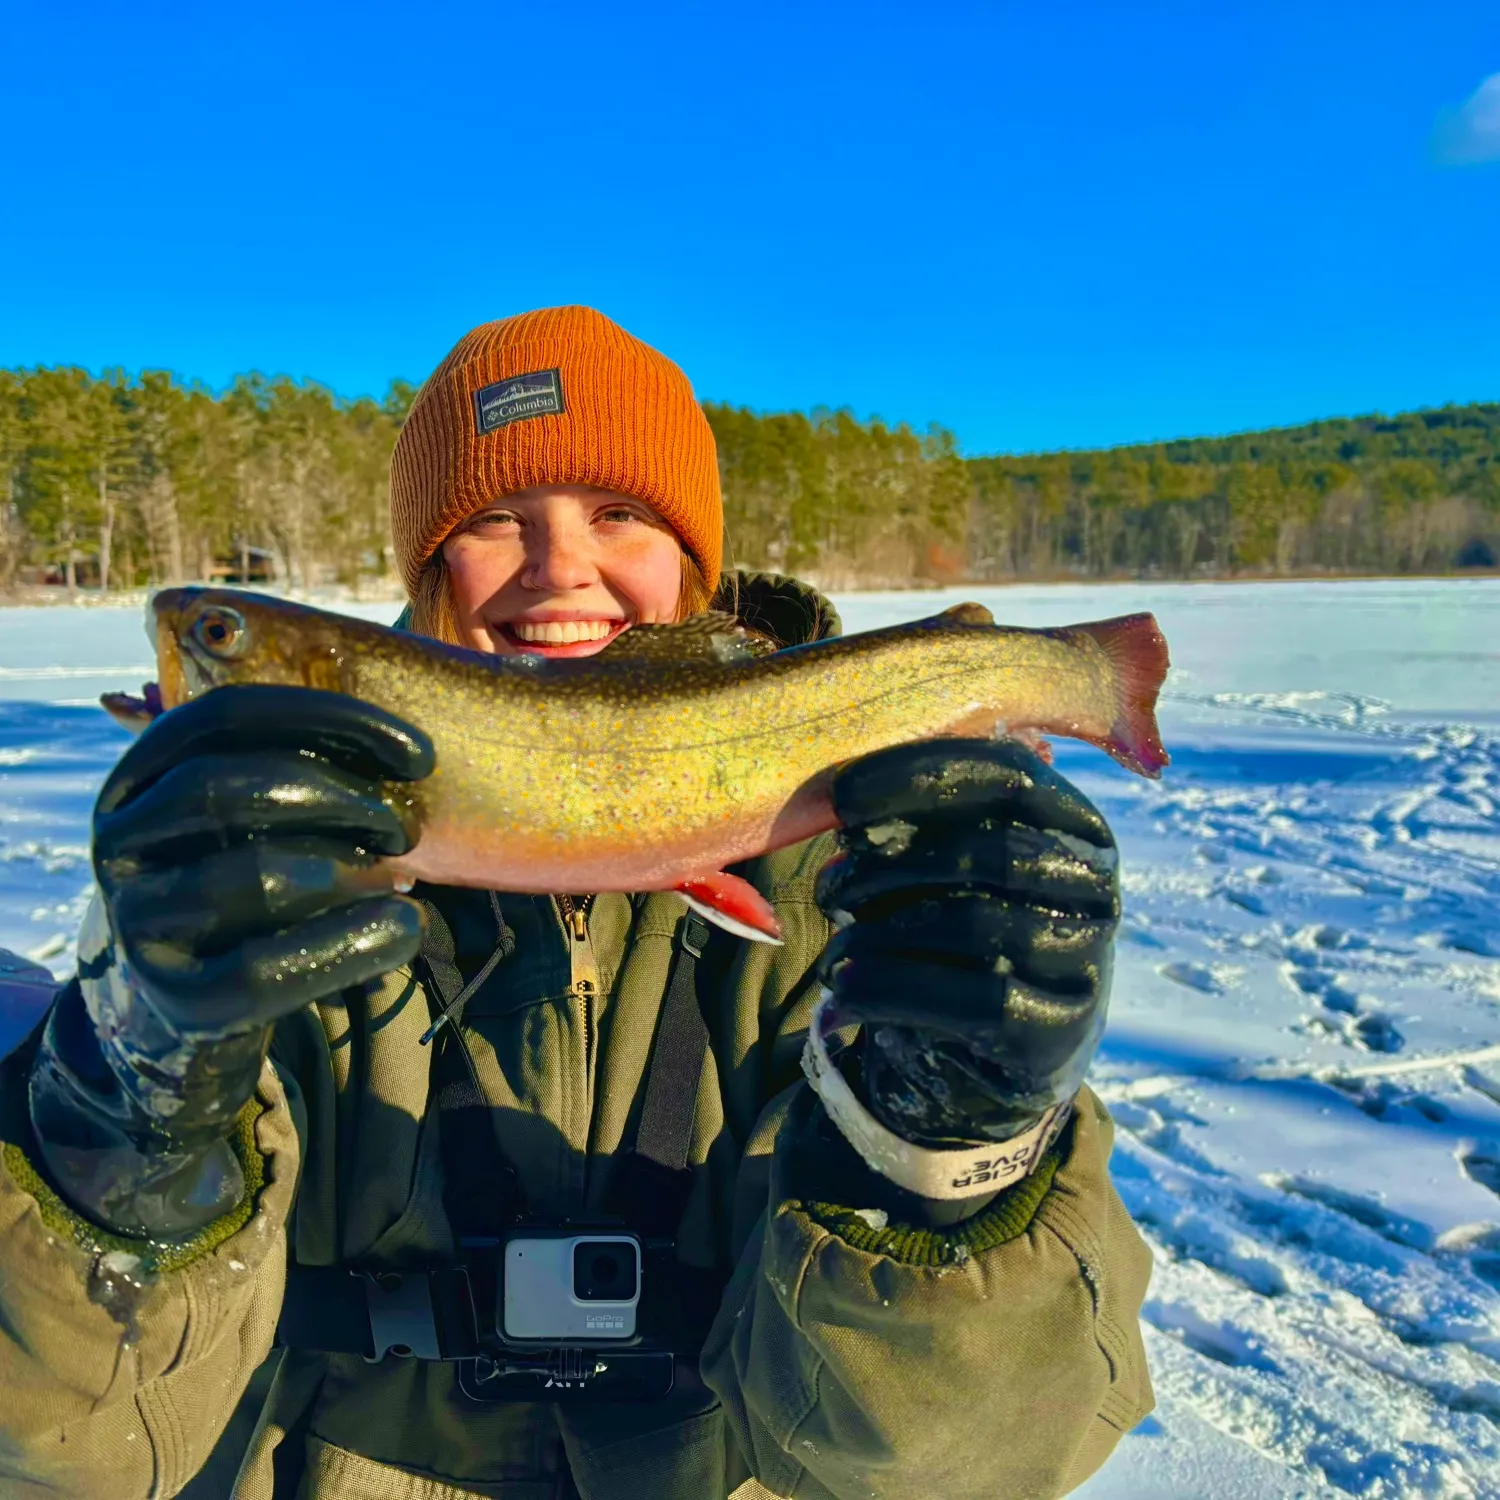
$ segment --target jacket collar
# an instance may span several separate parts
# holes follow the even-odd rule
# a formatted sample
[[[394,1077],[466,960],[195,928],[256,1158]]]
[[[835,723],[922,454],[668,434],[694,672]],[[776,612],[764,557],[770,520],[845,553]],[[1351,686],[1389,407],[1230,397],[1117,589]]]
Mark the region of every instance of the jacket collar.
[[[810,585],[781,574],[740,570],[725,575],[714,598],[714,607],[737,617],[745,626],[771,637],[779,647],[796,646],[841,635],[841,622],[832,602]]]

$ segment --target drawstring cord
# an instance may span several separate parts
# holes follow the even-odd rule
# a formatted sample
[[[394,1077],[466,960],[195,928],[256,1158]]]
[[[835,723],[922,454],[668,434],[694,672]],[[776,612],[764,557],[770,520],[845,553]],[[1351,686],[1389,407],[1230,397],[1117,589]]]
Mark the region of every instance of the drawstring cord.
[[[463,1007],[488,978],[500,961],[514,951],[514,937],[505,923],[496,892],[490,890],[488,894],[498,933],[497,946],[480,970],[451,1000],[444,1001],[438,1013],[419,1040],[419,1045],[428,1045],[445,1023],[456,1023],[461,1017]]]

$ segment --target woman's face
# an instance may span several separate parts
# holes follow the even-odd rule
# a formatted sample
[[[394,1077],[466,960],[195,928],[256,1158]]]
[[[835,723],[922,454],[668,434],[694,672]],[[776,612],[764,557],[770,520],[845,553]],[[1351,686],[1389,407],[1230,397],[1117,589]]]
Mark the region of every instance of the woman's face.
[[[671,622],[675,617],[681,584],[682,547],[674,531],[643,501],[587,485],[536,486],[490,503],[450,534],[442,548],[463,643],[477,650],[504,654],[533,653],[551,657],[583,657],[598,653],[630,625]]]

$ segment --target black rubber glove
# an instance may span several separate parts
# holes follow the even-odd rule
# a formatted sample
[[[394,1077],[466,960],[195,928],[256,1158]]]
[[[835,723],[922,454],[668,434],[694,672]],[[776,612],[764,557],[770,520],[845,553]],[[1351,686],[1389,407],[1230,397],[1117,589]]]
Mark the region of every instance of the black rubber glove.
[[[425,735],[377,708],[341,694],[271,685],[218,689],[159,718],[125,754],[105,783],[94,812],[93,857],[100,894],[83,923],[77,977],[58,997],[31,1074],[31,1114],[44,1159],[59,1189],[95,1221],[124,1233],[169,1239],[190,1234],[237,1202],[244,1182],[227,1134],[254,1089],[274,1021],[294,1010],[411,960],[421,943],[420,909],[373,869],[378,858],[408,851],[417,837],[413,808],[401,787],[430,773],[434,754]]]
[[[1116,844],[1103,817],[1077,789],[1029,749],[1013,741],[946,740],[897,747],[859,760],[840,771],[832,789],[845,853],[823,870],[818,887],[819,904],[841,926],[823,955],[822,976],[833,995],[837,1024],[861,1021],[861,1091],[868,1109],[889,1129],[915,1144],[933,1147],[1010,1138],[1034,1126],[1053,1105],[1071,1100],[1083,1079],[1103,1031],[1119,908]]]

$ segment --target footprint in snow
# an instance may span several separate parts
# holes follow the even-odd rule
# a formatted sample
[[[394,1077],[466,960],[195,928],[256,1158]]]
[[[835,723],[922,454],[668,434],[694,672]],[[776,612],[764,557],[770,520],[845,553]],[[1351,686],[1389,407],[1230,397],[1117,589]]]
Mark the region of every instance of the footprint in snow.
[[[1444,935],[1442,939],[1443,945],[1456,951],[1474,955],[1479,957],[1500,958],[1500,942],[1493,934],[1476,930],[1453,930]]]
[[[1334,924],[1318,923],[1301,928],[1289,939],[1288,946],[1295,949],[1328,951],[1368,947],[1367,942],[1357,934]]]
[[[1265,1349],[1259,1337],[1252,1331],[1240,1328],[1229,1322],[1215,1323],[1192,1308],[1153,1298],[1142,1309],[1143,1319],[1196,1353],[1216,1363],[1230,1367],[1246,1367],[1272,1374],[1282,1373],[1278,1365]]]
[[[1215,995],[1223,993],[1223,986],[1211,970],[1203,966],[1184,961],[1175,961],[1158,967],[1158,972],[1164,977],[1201,993]]]
[[[1306,1031],[1342,1041],[1362,1051],[1390,1054],[1401,1051],[1405,1044],[1404,1037],[1388,1016],[1378,1012],[1361,1012],[1339,1008],[1302,1016],[1300,1026]]]
[[[1262,916],[1267,915],[1267,905],[1263,898],[1254,892],[1226,885],[1220,888],[1219,892],[1228,902],[1253,915]]]
[[[1500,1197],[1500,1142],[1470,1142],[1461,1145],[1457,1154],[1460,1169],[1468,1178]]]
[[[1302,994],[1319,998],[1327,1009],[1352,1014],[1358,1010],[1357,998],[1346,990],[1342,976],[1308,965],[1304,954],[1281,964],[1280,971],[1285,983]]]
[[[1450,1117],[1450,1110],[1443,1102],[1427,1094],[1407,1088],[1392,1080],[1333,1077],[1328,1082],[1371,1118],[1405,1124],[1423,1120],[1430,1124],[1444,1124]]]
[[[1435,1249],[1438,1254],[1463,1258],[1471,1271],[1484,1282],[1500,1290],[1500,1225],[1486,1221],[1455,1226],[1439,1236]]]
[[[1348,1024],[1348,1033],[1356,1045],[1369,1051],[1387,1054],[1398,1052],[1404,1047],[1404,1037],[1388,1016],[1378,1012],[1369,1012],[1353,1018]]]
[[[1360,1225],[1392,1243],[1425,1252],[1434,1248],[1435,1236],[1425,1224],[1390,1210],[1377,1200],[1364,1195],[1353,1193],[1305,1176],[1293,1174],[1267,1174],[1262,1181],[1298,1198],[1315,1203]]]

